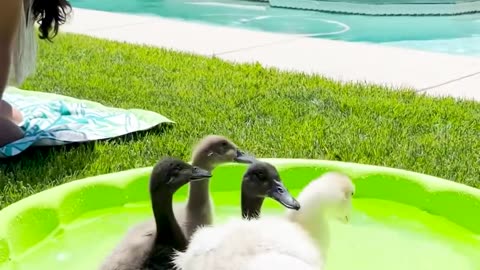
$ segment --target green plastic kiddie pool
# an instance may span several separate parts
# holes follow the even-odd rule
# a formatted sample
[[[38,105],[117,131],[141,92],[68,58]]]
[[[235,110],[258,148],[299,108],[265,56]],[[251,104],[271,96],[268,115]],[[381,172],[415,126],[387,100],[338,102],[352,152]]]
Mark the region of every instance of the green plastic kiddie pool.
[[[353,203],[354,211],[349,224],[331,221],[331,244],[327,266],[327,270],[406,270],[443,270],[480,270],[480,190],[435,177],[394,169],[348,163],[314,160],[282,159],[262,159],[275,165],[290,192],[295,196],[306,183],[328,171],[334,170],[346,173],[354,180],[356,191]],[[95,270],[132,225],[152,217],[147,186],[151,168],[143,168],[88,178],[59,186],[22,200],[0,211],[0,270]],[[232,216],[240,217],[240,180],[247,166],[242,164],[227,164],[217,168],[211,181],[211,189],[216,208],[216,223]],[[263,210],[264,216],[284,212],[280,204],[272,200],[266,200]],[[186,185],[175,196],[176,201],[184,201],[187,189]]]

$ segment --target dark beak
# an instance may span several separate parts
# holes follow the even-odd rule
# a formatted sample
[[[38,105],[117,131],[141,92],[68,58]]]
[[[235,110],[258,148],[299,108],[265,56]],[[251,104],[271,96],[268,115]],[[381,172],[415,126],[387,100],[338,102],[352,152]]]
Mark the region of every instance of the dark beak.
[[[190,181],[197,181],[205,179],[212,177],[212,174],[209,172],[205,170],[195,166],[193,166],[193,172],[191,178],[190,176]]]
[[[236,156],[234,159],[235,162],[241,163],[245,163],[250,164],[255,162],[256,160],[253,156],[249,155],[238,149],[236,151]]]
[[[275,180],[272,189],[269,191],[268,196],[274,199],[280,203],[287,208],[295,210],[299,210],[300,209],[300,205],[298,201],[291,195],[285,187],[281,181]]]

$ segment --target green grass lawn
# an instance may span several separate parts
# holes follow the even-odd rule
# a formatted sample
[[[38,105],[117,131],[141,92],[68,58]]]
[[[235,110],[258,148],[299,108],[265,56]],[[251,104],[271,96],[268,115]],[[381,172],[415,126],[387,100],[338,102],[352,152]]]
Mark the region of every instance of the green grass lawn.
[[[29,79],[22,88],[51,92],[97,101],[109,106],[146,109],[158,112],[177,122],[173,128],[110,141],[97,143],[92,147],[85,145],[71,149],[63,148],[45,151],[34,151],[9,161],[0,161],[0,207],[4,207],[24,197],[56,185],[79,178],[152,165],[163,156],[168,155],[189,159],[192,145],[202,136],[213,133],[228,136],[240,146],[259,157],[278,157],[328,159],[395,167],[429,174],[480,187],[480,103],[463,102],[448,98],[436,99],[418,95],[408,91],[388,91],[380,87],[362,84],[342,84],[319,77],[282,72],[257,65],[233,65],[220,60],[150,48],[110,42],[74,35],[61,35],[52,44],[41,42],[39,61],[36,75]]]

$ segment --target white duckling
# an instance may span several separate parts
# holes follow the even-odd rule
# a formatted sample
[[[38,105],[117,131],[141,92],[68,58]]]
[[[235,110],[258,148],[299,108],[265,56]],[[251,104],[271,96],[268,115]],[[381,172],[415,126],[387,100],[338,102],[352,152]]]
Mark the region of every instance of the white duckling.
[[[348,222],[351,209],[351,200],[356,189],[349,177],[340,173],[330,172],[311,182],[302,190],[297,199],[301,206],[299,210],[288,210],[285,217],[266,217],[250,220],[233,219],[223,224],[198,229],[191,237],[189,246],[185,252],[177,252],[174,259],[175,267],[180,270],[197,270],[204,269],[227,270],[239,270],[270,269],[274,270],[293,269],[324,269],[325,258],[329,243],[329,234],[327,217],[335,217],[344,222]]]

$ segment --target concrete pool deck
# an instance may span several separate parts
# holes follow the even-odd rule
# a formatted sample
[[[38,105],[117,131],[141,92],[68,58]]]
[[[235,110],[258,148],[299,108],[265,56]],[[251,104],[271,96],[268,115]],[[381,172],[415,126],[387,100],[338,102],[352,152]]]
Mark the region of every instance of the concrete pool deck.
[[[73,14],[68,24],[63,27],[62,31],[112,40],[159,47],[208,56],[215,56],[228,61],[239,63],[258,62],[266,67],[274,67],[285,70],[319,74],[332,79],[348,82],[355,81],[368,82],[395,88],[404,87],[412,88],[419,92],[437,96],[444,95],[480,101],[480,84],[480,57],[472,57],[435,53],[373,44],[355,43],[314,38],[302,35],[281,34],[256,31],[189,22],[159,17],[115,13],[74,8]]]

